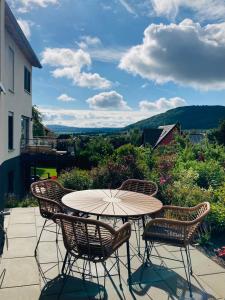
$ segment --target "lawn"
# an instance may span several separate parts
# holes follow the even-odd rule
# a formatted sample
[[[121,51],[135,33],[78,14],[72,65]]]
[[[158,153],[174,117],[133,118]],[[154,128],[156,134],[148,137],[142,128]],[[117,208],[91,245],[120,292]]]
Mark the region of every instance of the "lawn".
[[[57,176],[57,173],[55,168],[37,168],[36,170],[36,174],[42,179],[54,176]],[[32,168],[32,174],[34,174],[34,168]]]

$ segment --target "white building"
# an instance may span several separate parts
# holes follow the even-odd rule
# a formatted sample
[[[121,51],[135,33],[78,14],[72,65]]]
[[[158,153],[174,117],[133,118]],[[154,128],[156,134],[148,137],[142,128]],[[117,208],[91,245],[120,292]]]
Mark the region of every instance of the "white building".
[[[32,67],[42,68],[38,59],[18,24],[8,5],[4,0],[0,0],[0,210],[3,205],[4,194],[13,193],[18,196],[22,194],[24,189],[23,184],[23,180],[24,176],[20,160],[20,148],[21,138],[26,139],[32,138]]]

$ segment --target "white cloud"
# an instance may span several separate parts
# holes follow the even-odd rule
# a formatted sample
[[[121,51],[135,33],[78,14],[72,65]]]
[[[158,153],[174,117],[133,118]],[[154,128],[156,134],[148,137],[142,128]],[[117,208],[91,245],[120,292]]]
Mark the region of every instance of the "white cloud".
[[[72,97],[66,94],[61,94],[61,95],[57,97],[57,99],[64,102],[68,102],[75,101],[75,98]]]
[[[97,89],[107,89],[111,87],[112,83],[108,80],[102,77],[97,73],[92,73],[82,72],[83,68],[90,68],[91,64],[91,59],[90,54],[81,49],[75,50],[65,48],[46,48],[42,54],[42,64],[47,64],[53,67],[57,67],[51,72],[55,78],[62,78],[64,77],[68,79],[72,80],[73,84],[82,87]]]
[[[121,4],[127,11],[128,12],[131,14],[136,15],[136,13],[134,9],[131,5],[127,0],[119,0],[119,1]]]
[[[141,111],[151,111],[160,113],[168,110],[174,108],[187,105],[187,103],[185,99],[179,97],[176,97],[168,99],[164,98],[161,98],[153,102],[145,100],[143,100],[139,102],[139,106]]]
[[[26,20],[20,18],[20,19],[17,20],[17,21],[23,32],[27,38],[28,39],[29,39],[31,35],[31,31],[30,26],[33,24],[30,21]]]
[[[46,48],[42,54],[42,63],[44,64],[48,64],[51,66],[56,66],[69,67],[73,66],[79,70],[81,70],[82,67],[91,65],[91,59],[89,54],[81,49],[77,50],[74,50],[66,48]]]
[[[127,52],[122,58],[119,65],[121,69],[125,70],[134,75],[139,75],[144,78],[155,81],[156,83],[161,84],[171,81],[183,85],[187,85],[199,89],[207,90],[214,89],[225,89],[225,23],[215,24],[210,24],[204,27],[198,23],[194,23],[191,19],[186,19],[177,25],[172,23],[168,25],[158,24],[152,24],[145,29],[144,34],[143,43],[131,48]]]
[[[90,107],[91,108],[98,110],[130,110],[130,107],[126,104],[128,103],[124,100],[123,96],[115,91],[112,91],[108,92],[103,92],[96,95],[86,100]]]
[[[80,36],[80,41],[76,43],[81,49],[88,52],[92,59],[104,62],[118,62],[128,49],[120,46],[109,47],[105,47],[99,37],[93,36]]]
[[[159,0],[151,0],[152,5],[154,10],[157,15],[161,16],[161,15],[171,19],[175,19],[179,12],[181,8],[193,10],[191,11],[195,13],[196,13],[196,17],[199,19],[204,20],[224,20],[225,18],[225,4],[224,0]]]
[[[84,110],[75,110],[69,109],[53,108],[39,107],[40,112],[43,114],[44,123],[47,125],[50,124],[56,124],[69,126],[84,127],[123,127],[130,124],[152,116],[152,112],[130,111],[120,111]]]
[[[95,46],[93,47],[101,45],[101,41],[98,37],[86,36],[81,36],[80,40],[82,40],[78,43],[77,43],[80,48],[85,49],[89,47],[87,46]]]
[[[16,7],[17,11],[21,13],[26,13],[35,7],[40,7],[44,8],[50,5],[56,5],[60,2],[57,0],[12,0],[8,1],[14,6],[12,7]]]

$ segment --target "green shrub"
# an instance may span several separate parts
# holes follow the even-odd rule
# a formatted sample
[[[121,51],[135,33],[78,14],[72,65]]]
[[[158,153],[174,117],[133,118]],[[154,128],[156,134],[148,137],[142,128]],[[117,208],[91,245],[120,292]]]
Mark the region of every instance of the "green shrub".
[[[149,169],[149,165],[150,149],[138,148],[130,144],[122,146],[114,151],[112,156],[107,160],[103,162],[100,166],[92,170],[91,174],[93,179],[93,188],[116,188],[120,186],[123,181],[129,178],[133,178],[142,179],[148,177]]]
[[[92,180],[90,176],[89,171],[77,169],[76,168],[69,171],[66,171],[62,172],[58,178],[59,182],[65,187],[70,189],[79,190],[89,189],[92,185]]]
[[[33,197],[29,195],[21,200],[20,200],[13,194],[9,194],[5,199],[5,206],[6,208],[23,207],[37,207],[38,205],[38,204],[37,200]]]

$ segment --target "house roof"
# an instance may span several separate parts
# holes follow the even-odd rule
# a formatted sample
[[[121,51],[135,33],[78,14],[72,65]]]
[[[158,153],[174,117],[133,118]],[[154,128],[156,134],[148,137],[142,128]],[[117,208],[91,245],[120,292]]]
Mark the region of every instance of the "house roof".
[[[143,142],[146,143],[150,144],[153,148],[156,148],[163,140],[175,127],[179,126],[178,122],[177,124],[166,125],[164,126],[160,126],[157,128],[145,128],[143,132]]]
[[[163,139],[167,136],[170,131],[174,129],[177,125],[178,124],[170,124],[172,125],[159,126],[159,129],[163,130],[162,131],[162,132],[156,144],[155,143],[155,147],[157,147]]]
[[[7,3],[5,3],[5,26],[7,30],[10,34],[27,59],[33,67],[43,68],[42,67],[40,63],[40,62],[23,32],[15,18],[12,12]]]

